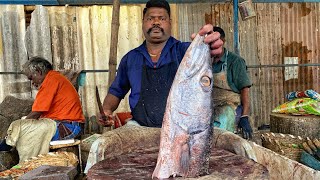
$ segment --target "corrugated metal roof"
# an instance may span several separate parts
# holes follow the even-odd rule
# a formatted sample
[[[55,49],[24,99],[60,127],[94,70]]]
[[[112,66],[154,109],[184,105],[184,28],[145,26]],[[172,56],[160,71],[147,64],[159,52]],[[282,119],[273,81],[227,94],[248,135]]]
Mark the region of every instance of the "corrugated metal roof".
[[[299,64],[312,63],[320,63],[319,52],[319,21],[319,3],[254,3],[257,16],[253,18],[243,21],[239,18],[239,32],[240,54],[246,61],[247,65],[271,65],[284,64],[284,57],[299,57]],[[265,124],[269,124],[269,116],[273,108],[280,104],[285,102],[285,94],[291,91],[314,89],[319,92],[319,66],[311,67],[299,67],[298,79],[294,79],[286,81],[284,75],[285,68],[280,67],[260,68],[248,68],[254,86],[250,89],[251,95],[251,115],[256,127]],[[234,31],[233,24],[233,7],[232,2],[228,3],[220,3],[212,4],[212,20],[214,24],[224,28],[226,35],[226,43],[225,45],[228,49],[233,51],[233,35]],[[193,12],[196,8],[191,7],[191,5],[178,5],[179,8],[180,38],[186,40],[192,28],[197,28],[198,25],[190,23],[193,19]],[[207,12],[199,14],[199,19],[203,19],[208,16]]]
[[[320,23],[320,3],[254,3],[257,16],[245,21],[239,20],[239,29],[240,51],[241,56],[245,58],[248,65],[275,65],[284,63],[284,57],[298,57],[299,63],[319,63],[319,57],[320,37],[319,33]],[[110,45],[110,34],[112,15],[112,6],[47,6],[43,8],[48,11],[51,43],[52,61],[57,70],[108,70],[108,65]],[[285,101],[284,96],[287,92],[312,88],[319,92],[319,66],[299,67],[298,79],[291,79],[286,81],[284,75],[286,68],[280,67],[258,68],[248,68],[253,84],[251,91],[251,114],[256,126],[269,123],[269,114],[274,107]],[[233,13],[232,2],[225,3],[201,4],[183,4],[171,5],[172,11],[172,17],[173,35],[183,41],[189,41],[191,32],[197,32],[201,26],[207,22],[212,22],[226,30],[227,48],[233,51]],[[19,71],[19,65],[26,61],[27,56],[24,44],[25,28],[24,10],[23,6],[0,6],[1,25],[0,62],[1,71]],[[118,50],[117,56],[118,64],[123,55],[133,48],[139,46],[143,39],[143,34],[141,29],[143,5],[121,5]],[[107,93],[108,73],[104,72],[87,73],[86,83],[80,90],[84,110],[87,117],[93,117],[98,111],[96,105],[94,87],[98,85],[102,99]],[[29,92],[26,88],[17,88],[17,82],[23,82],[23,87],[29,85],[27,81],[16,77],[8,81],[6,75],[0,75],[1,82],[11,82],[13,89],[19,89],[11,92]],[[31,47],[37,47],[35,53],[44,52],[42,46],[49,42],[38,36],[39,40],[34,41]],[[2,86],[0,94],[1,101],[9,92],[7,86]],[[129,110],[127,98],[120,106],[118,111],[125,111]],[[34,26],[34,34],[38,34],[44,26]],[[34,22],[46,24],[47,20],[38,19]],[[46,17],[40,13],[38,17]]]
[[[25,44],[27,49],[28,55],[28,57],[31,57],[38,56],[46,58],[48,61],[52,63],[51,41],[51,38],[49,22],[49,17],[48,12],[46,8],[42,6],[36,6],[36,8],[31,15],[31,21],[27,29],[25,36]]]
[[[16,6],[6,5],[4,6],[0,6],[0,15],[1,21],[0,34],[1,32],[0,41],[0,70],[5,71],[16,72],[20,70],[20,66],[27,61],[27,56],[26,49],[24,43],[25,33],[24,6]],[[2,101],[6,95],[14,95],[20,97],[30,97],[30,93],[26,93],[28,84],[29,83],[25,83],[26,78],[20,75],[8,75],[0,75],[0,82],[1,86],[0,91],[0,100]]]
[[[197,4],[181,4],[177,5],[178,8],[176,13],[178,14],[178,20],[179,36],[179,40],[184,41],[191,41],[190,35],[193,33],[197,33],[201,27],[210,22],[212,18],[211,17],[211,4],[205,3],[201,3]],[[209,16],[209,18],[207,18],[207,23],[205,17],[206,17]]]

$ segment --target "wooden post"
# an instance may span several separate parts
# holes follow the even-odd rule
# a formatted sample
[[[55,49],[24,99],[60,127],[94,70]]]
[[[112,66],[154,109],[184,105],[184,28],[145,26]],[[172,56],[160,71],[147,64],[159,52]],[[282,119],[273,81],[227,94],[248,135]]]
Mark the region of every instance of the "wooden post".
[[[113,0],[113,10],[112,15],[111,34],[111,38],[109,62],[109,70],[108,87],[110,87],[112,83],[115,78],[116,73],[117,61],[117,49],[118,41],[119,23],[120,2],[120,0]]]

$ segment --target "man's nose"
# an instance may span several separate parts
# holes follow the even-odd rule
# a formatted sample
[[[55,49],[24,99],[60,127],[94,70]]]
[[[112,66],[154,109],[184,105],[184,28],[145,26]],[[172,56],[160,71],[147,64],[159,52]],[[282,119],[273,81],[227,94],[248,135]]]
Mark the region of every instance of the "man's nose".
[[[160,24],[160,19],[158,18],[154,18],[153,20],[153,24]]]

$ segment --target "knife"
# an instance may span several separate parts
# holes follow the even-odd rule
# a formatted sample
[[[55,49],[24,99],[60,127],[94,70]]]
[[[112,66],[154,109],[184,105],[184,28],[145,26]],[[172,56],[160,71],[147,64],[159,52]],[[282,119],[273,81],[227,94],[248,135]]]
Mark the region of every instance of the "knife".
[[[96,97],[99,109],[100,114],[102,119],[105,121],[107,121],[107,118],[103,110],[102,104],[100,98],[98,87],[96,85]]]
[[[96,85],[96,97],[99,109],[99,110],[102,120],[106,122],[107,121],[107,117],[104,112],[102,104],[100,98],[98,87]],[[112,118],[108,117],[110,121],[117,122],[119,127],[121,127],[122,126],[121,121],[113,116]],[[114,125],[110,125],[108,126],[113,126]],[[107,126],[109,125],[105,125]]]

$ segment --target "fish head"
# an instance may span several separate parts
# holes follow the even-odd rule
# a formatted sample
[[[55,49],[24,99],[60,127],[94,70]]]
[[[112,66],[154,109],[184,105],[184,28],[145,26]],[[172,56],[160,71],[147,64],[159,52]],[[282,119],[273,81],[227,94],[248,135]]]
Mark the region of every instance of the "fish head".
[[[183,126],[188,127],[193,123],[197,121],[200,126],[207,126],[209,119],[211,119],[212,110],[211,101],[213,81],[212,68],[212,62],[210,52],[209,45],[203,42],[204,36],[197,35],[191,44],[184,57],[180,65],[176,75],[175,80],[172,86],[172,91],[176,91],[171,93],[173,97],[172,97],[171,101],[173,101],[172,108],[175,108],[179,113],[177,120],[184,120],[184,123],[178,123]],[[202,123],[198,121],[204,121]]]

